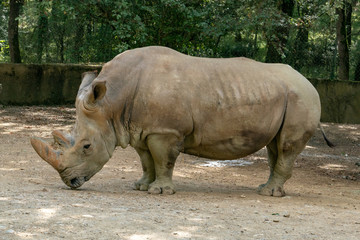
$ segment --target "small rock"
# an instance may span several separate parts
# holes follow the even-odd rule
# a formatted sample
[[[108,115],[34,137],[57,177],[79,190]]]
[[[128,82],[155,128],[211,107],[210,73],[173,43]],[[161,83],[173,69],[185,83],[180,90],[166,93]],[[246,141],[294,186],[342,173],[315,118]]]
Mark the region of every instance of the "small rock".
[[[159,219],[158,219],[153,220],[157,223],[163,223],[163,221]]]
[[[356,162],[355,165],[359,167],[360,167],[360,162]]]
[[[9,229],[5,231],[5,233],[10,234],[12,234],[16,232],[12,229]]]
[[[281,221],[277,220],[279,219],[274,219],[273,222],[277,222],[276,223]]]
[[[82,215],[82,217],[89,218],[94,218],[94,216],[90,215]]]
[[[71,204],[72,207],[83,207],[83,204]]]
[[[356,181],[357,180],[356,177],[347,175],[346,177],[345,175],[341,177],[343,178],[343,179]]]
[[[288,218],[290,217],[290,214],[286,213],[282,216]]]

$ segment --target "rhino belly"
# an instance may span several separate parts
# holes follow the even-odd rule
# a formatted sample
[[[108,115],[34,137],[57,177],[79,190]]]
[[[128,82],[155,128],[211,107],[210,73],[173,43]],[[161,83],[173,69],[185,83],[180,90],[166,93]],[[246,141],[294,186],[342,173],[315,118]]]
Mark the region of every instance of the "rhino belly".
[[[187,146],[185,144],[184,153],[197,156],[211,159],[215,159],[224,160],[229,159],[229,160],[243,157],[253,153],[259,150],[268,144],[272,139],[276,133],[267,135],[265,134],[261,134],[250,131],[242,131],[240,135],[233,137],[225,139],[219,139],[213,140],[204,138],[204,143],[200,143],[196,146]],[[185,143],[188,141],[185,138]]]
[[[184,147],[184,152],[193,155],[214,159],[235,159],[249,155],[259,150],[270,143],[275,137],[281,127],[285,110],[285,99],[279,98],[271,104],[261,104],[249,106],[241,106],[224,111],[219,111],[210,115],[202,116],[194,119],[199,121],[194,121],[193,130],[189,135],[185,136]]]

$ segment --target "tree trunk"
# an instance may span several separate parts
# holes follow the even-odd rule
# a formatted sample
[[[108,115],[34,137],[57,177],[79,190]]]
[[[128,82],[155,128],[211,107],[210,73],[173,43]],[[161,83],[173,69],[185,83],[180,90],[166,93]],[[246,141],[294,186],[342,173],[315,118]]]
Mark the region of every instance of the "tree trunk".
[[[358,56],[357,62],[356,64],[354,77],[354,81],[360,81],[360,56]]]
[[[72,57],[75,62],[81,62],[82,60],[82,52],[81,47],[83,44],[84,29],[84,25],[83,23],[79,21],[79,22],[76,26],[75,38],[74,45],[73,57]]]
[[[60,62],[63,63],[64,63],[64,40],[65,30],[60,32],[62,32],[62,33],[60,37],[59,38],[59,46],[60,50],[59,48]]]
[[[40,63],[42,62],[43,51],[44,47],[44,39],[46,42],[46,35],[48,27],[48,18],[46,14],[45,10],[42,4],[42,0],[39,0],[39,15],[38,22],[37,41],[37,62]]]
[[[274,41],[268,40],[268,44],[267,53],[266,57],[265,62],[270,63],[280,63],[282,62],[281,51],[282,53],[283,44],[282,46],[283,41],[279,39],[279,41]]]
[[[274,62],[282,62],[282,57],[287,41],[289,33],[289,27],[285,24],[280,26],[275,27],[274,32],[267,40],[268,49],[265,61],[269,63]],[[281,15],[290,16],[291,18],[295,4],[294,0],[278,0],[277,3],[277,7],[280,12]]]
[[[305,26],[300,26],[297,33],[294,48],[294,52],[295,56],[292,58],[296,61],[293,62],[294,65],[293,65],[295,69],[300,70],[305,64],[308,60],[308,55],[307,57],[308,49],[308,39],[309,31],[307,27]]]
[[[339,55],[339,59],[338,78],[345,81],[349,80],[349,70],[350,66],[349,61],[349,52],[351,44],[351,21],[352,7],[351,3],[346,0],[343,0],[343,8],[336,8],[336,13],[338,17],[336,28],[338,51]]]
[[[18,22],[18,18],[20,14],[20,9],[23,4],[24,0],[10,0],[10,9],[9,13],[8,30],[8,39],[9,43],[10,53],[11,62],[16,63],[21,63],[21,59],[19,43]]]

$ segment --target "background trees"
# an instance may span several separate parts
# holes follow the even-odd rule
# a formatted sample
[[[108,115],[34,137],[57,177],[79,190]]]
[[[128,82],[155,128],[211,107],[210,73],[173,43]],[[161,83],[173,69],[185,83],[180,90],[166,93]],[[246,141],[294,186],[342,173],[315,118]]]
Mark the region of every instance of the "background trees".
[[[225,57],[246,56],[260,61],[288,63],[308,77],[348,80],[360,80],[360,10],[356,0],[191,0],[37,0],[0,0],[0,61],[8,61],[30,63],[41,63],[50,62],[73,63],[106,62],[119,53],[131,48],[152,45],[165,45],[190,55],[213,57]],[[18,25],[19,44],[16,44],[16,29]]]
[[[355,1],[342,0],[338,4],[336,11],[337,17],[338,17],[336,26],[337,40],[339,55],[339,67],[338,76],[340,80],[349,80],[349,70],[350,66],[349,59],[349,54],[351,46],[351,27],[352,9],[352,5],[355,5]]]
[[[8,28],[8,38],[9,50],[11,62],[17,63],[21,63],[21,59],[19,43],[18,19],[18,18],[20,14],[20,9],[23,4],[23,0],[10,0],[9,7]]]

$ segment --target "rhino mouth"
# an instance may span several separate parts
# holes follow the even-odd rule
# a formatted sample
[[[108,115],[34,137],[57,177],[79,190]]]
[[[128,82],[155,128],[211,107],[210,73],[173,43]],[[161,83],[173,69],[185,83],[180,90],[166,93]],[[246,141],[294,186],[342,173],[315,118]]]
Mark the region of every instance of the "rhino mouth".
[[[94,174],[91,175],[83,177],[79,177],[71,178],[71,180],[70,181],[63,179],[64,183],[72,189],[76,189],[80,187],[86,182],[90,180],[93,175],[96,175]]]
[[[83,185],[87,180],[88,182],[88,178],[86,177],[76,177],[74,178],[73,178],[68,182],[66,184],[73,189],[76,189]]]

